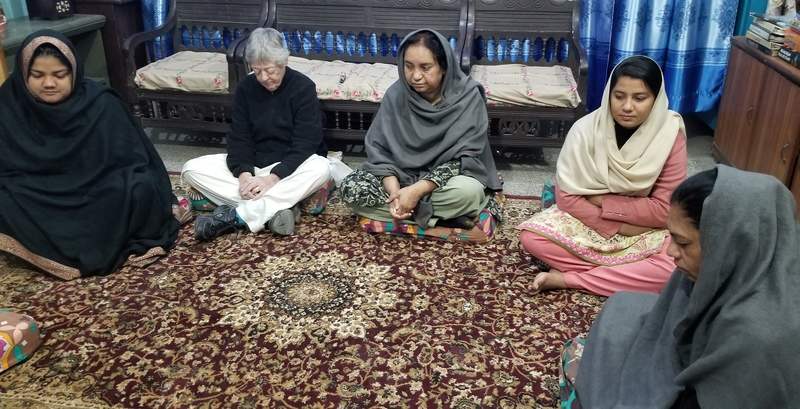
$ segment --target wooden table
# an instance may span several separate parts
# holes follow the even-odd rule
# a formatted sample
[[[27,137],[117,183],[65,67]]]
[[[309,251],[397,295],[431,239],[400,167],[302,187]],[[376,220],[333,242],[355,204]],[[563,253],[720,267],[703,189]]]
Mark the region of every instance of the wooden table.
[[[101,31],[106,22],[106,18],[102,15],[76,14],[70,17],[54,20],[31,19],[27,17],[23,17],[7,20],[3,45],[6,56],[5,60],[10,71],[14,69],[16,54],[21,44],[28,35],[39,30],[48,29],[57,31],[68,37],[75,46],[78,60],[84,63],[86,77],[108,84],[109,80],[102,40]]]

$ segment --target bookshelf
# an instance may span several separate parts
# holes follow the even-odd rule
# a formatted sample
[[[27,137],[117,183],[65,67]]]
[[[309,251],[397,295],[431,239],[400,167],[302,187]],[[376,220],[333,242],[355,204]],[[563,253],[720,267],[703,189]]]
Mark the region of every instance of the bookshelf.
[[[770,174],[782,181],[791,189],[797,202],[800,203],[800,118],[800,70],[778,58],[765,54],[743,37],[733,37],[728,69],[713,144],[713,153],[717,160],[742,169]]]

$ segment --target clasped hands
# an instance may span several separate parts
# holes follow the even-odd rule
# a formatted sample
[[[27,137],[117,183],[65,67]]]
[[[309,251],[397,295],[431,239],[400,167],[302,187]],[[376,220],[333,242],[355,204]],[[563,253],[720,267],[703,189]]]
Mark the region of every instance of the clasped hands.
[[[436,184],[426,180],[421,180],[411,185],[401,188],[396,177],[391,176],[384,178],[384,187],[389,196],[386,200],[391,216],[397,220],[404,220],[412,217],[420,199],[431,192],[436,188]]]
[[[390,194],[386,202],[388,204],[389,210],[393,218],[400,220],[408,219],[412,217],[415,209],[420,198],[414,190],[412,186],[407,186],[396,191]]]
[[[252,200],[260,198],[281,179],[275,174],[271,174],[264,176],[254,176],[248,172],[243,172],[238,176],[239,184],[239,193],[242,198],[246,200]]]

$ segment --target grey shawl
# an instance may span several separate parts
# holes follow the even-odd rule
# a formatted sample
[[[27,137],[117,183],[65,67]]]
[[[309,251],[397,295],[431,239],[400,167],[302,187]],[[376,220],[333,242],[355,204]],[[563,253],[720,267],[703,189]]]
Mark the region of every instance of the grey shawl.
[[[461,70],[456,57],[446,38],[434,30],[424,29],[410,33],[401,43],[398,58],[399,79],[387,90],[379,109],[365,137],[367,160],[361,168],[379,177],[395,175],[402,186],[411,185],[438,165],[454,160],[461,160],[461,174],[475,178],[490,190],[501,190],[501,185],[488,141],[488,117],[482,87]],[[434,106],[421,96],[407,83],[403,72],[405,44],[408,38],[419,31],[429,31],[437,36],[447,55],[446,72],[443,81],[442,100]],[[422,200],[421,206],[428,202]]]
[[[610,297],[592,328],[576,381],[578,398],[584,408],[669,408],[683,389],[690,386],[696,390],[699,405],[704,409],[800,408],[800,276],[800,244],[793,197],[784,185],[771,176],[747,172],[720,165],[714,189],[704,204],[700,227],[702,262],[697,282],[693,283],[676,270],[660,296],[629,293],[620,293]]]

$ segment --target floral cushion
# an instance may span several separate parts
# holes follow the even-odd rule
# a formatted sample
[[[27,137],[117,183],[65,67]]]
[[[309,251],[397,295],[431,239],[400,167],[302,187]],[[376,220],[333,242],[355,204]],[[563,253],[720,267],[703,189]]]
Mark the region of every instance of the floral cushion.
[[[520,64],[491,65],[474,65],[471,70],[471,77],[482,84],[485,90],[489,106],[503,104],[523,106],[541,106],[575,108],[580,104],[581,100],[577,90],[577,85],[570,69],[564,66],[528,66]]]
[[[228,66],[225,53],[205,52],[181,51],[137,70],[135,82],[139,88],[150,90],[174,90],[190,92],[211,93],[229,93]]]
[[[302,73],[314,81],[316,85],[318,98],[322,100],[340,100],[380,102],[389,86],[398,79],[398,71],[395,65],[379,63],[351,63],[340,61],[330,61],[314,60],[290,56],[288,66]]]
[[[18,363],[25,361],[40,345],[42,341],[38,324],[29,316],[0,309],[0,373],[8,369]]]

